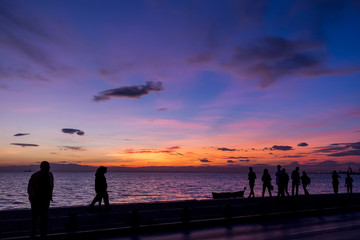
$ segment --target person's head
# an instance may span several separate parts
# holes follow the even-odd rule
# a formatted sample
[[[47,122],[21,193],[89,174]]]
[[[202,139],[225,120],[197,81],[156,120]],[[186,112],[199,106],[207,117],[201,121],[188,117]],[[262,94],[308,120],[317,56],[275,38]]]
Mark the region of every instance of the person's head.
[[[282,173],[285,173],[286,172],[285,168],[282,168]]]
[[[267,174],[268,173],[268,169],[265,168],[264,170],[264,174]]]
[[[347,176],[350,177],[350,172],[347,172]]]
[[[49,162],[45,161],[43,161],[42,163],[41,161],[40,167],[41,171],[49,172],[48,171],[50,170],[50,166]]]
[[[294,170],[299,171],[299,167],[295,167],[297,168]]]
[[[338,173],[334,170],[333,173],[334,174]]]
[[[249,167],[249,171],[252,172],[253,170],[253,168],[251,167]]]
[[[303,171],[303,175],[307,175],[305,171]]]
[[[107,172],[107,168],[103,166],[101,166],[97,169],[96,174],[105,174]]]
[[[280,170],[281,168],[281,166],[279,165],[277,165],[277,169]]]

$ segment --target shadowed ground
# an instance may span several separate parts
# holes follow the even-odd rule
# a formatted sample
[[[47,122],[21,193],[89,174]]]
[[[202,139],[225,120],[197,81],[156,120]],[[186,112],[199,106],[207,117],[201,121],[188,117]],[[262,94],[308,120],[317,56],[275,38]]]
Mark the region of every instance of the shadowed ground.
[[[213,227],[228,226],[235,224],[257,223],[263,221],[274,221],[312,216],[326,215],[360,211],[360,194],[355,194],[350,197],[344,194],[336,195],[317,195],[282,198],[269,198],[210,200],[128,204],[113,205],[109,210],[96,208],[92,210],[87,207],[51,208],[49,212],[49,239],[97,239],[105,237],[122,236],[134,236],[138,234],[146,234]],[[31,219],[30,210],[0,211],[0,230],[2,239],[21,239],[29,236]]]

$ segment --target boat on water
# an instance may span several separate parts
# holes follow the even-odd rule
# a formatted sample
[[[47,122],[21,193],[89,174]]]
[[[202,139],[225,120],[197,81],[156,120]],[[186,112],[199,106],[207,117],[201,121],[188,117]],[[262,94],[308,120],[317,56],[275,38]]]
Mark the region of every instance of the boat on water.
[[[236,198],[245,196],[244,195],[244,193],[246,189],[246,188],[245,186],[243,191],[229,192],[212,192],[213,199],[232,198]]]

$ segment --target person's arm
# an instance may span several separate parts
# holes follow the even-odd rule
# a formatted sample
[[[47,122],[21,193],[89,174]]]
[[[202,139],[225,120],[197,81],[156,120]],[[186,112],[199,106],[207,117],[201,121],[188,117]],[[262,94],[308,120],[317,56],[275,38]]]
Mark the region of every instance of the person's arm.
[[[34,197],[34,180],[32,175],[31,178],[29,180],[27,189],[29,201],[32,202],[32,201]]]
[[[53,197],[52,199],[53,194],[54,182],[54,178],[52,173],[50,172],[49,171],[50,185],[51,191],[50,200],[53,201]]]

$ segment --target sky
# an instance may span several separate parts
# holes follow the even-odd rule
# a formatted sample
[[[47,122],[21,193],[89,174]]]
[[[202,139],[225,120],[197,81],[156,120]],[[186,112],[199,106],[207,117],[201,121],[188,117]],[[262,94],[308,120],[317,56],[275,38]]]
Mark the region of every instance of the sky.
[[[267,166],[296,164],[327,168],[351,166],[360,170],[360,87],[360,2],[355,0],[271,0],[267,1],[239,0],[181,0],[128,0],[58,0],[0,0],[0,166],[35,164],[45,160],[51,163],[99,166],[139,167],[162,166],[176,167],[193,166],[235,167],[240,166]]]

